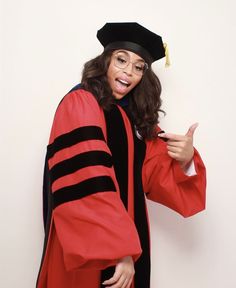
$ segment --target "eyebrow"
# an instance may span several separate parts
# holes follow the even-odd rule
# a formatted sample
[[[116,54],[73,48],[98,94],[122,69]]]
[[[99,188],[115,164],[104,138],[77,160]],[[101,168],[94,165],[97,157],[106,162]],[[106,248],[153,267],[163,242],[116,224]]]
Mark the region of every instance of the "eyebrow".
[[[120,49],[122,50],[118,50],[114,53],[116,54],[117,53],[123,53],[129,56],[129,53],[125,50],[124,50]],[[140,61],[145,63],[144,59],[142,59],[141,57],[136,60],[139,61]],[[134,51],[133,53],[135,54]],[[137,53],[136,55],[138,56]],[[130,52],[132,52],[131,50]]]

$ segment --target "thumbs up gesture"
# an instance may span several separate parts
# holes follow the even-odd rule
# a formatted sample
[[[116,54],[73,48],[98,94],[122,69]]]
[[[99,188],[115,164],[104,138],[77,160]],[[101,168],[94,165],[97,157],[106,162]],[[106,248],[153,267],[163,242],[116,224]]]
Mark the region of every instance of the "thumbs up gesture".
[[[196,129],[198,125],[198,123],[194,123],[196,124],[191,125],[186,134],[184,135],[178,135],[169,133],[165,133],[159,134],[159,137],[162,137],[168,139],[167,142],[167,150],[170,157],[178,161],[183,169],[187,166],[192,159],[194,154],[193,141],[193,136]]]

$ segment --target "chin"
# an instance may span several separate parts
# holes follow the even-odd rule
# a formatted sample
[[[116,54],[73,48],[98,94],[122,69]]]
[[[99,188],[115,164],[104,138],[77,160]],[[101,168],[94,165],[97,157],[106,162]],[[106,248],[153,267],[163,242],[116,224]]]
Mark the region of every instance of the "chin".
[[[120,94],[113,93],[113,95],[115,98],[115,99],[119,100],[126,96],[127,94],[122,95]]]

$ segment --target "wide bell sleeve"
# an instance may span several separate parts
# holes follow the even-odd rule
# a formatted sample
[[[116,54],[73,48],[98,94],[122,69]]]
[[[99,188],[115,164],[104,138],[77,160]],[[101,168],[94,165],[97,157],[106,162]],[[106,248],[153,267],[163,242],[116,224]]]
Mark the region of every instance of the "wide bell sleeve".
[[[194,153],[193,160],[196,172],[196,175],[190,176],[186,175],[177,161],[168,156],[166,144],[162,139],[159,138],[152,141],[147,141],[146,146],[147,146],[146,155],[142,171],[144,190],[146,193],[147,198],[170,208],[185,217],[191,216],[205,209],[206,176],[206,172],[204,164],[197,150],[194,148]]]
[[[62,248],[64,262],[66,270],[81,269],[96,269],[100,270],[117,263],[117,260],[125,256],[132,256],[135,261],[141,253],[139,238],[133,221],[125,209],[119,195],[119,189],[113,166],[111,153],[106,143],[105,130],[105,125],[102,112],[96,100],[89,92],[80,89],[66,95],[56,111],[47,152],[53,206],[51,226],[51,230],[55,228],[55,232]]]

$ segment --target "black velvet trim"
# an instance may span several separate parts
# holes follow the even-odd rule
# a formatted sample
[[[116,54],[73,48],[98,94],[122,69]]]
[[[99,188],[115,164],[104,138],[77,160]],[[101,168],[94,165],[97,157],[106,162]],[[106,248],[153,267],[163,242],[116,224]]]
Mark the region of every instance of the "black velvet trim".
[[[100,165],[108,167],[112,167],[112,160],[111,155],[106,152],[102,151],[89,151],[80,154],[73,157],[60,162],[51,168],[50,173],[51,177],[51,181],[52,183],[56,180],[61,177],[72,173],[78,170],[89,166],[93,166]]]
[[[48,158],[46,154],[45,161],[44,169],[43,186],[43,216],[45,233],[44,244],[43,250],[40,267],[37,279],[36,287],[38,287],[38,282],[46,251],[47,244],[49,235],[51,219],[52,211],[52,198],[51,187],[49,171],[48,162]]]
[[[101,140],[105,141],[105,139],[101,128],[96,126],[84,126],[86,127],[81,127],[64,134],[57,137],[52,144],[48,145],[47,150],[48,155],[48,159],[49,159],[54,156],[55,153],[63,149],[71,146],[83,141],[92,140]]]
[[[134,202],[134,219],[136,227],[138,232],[141,245],[143,251],[142,254],[135,264],[135,277],[134,275],[135,288],[150,288],[150,247],[148,219],[147,219],[145,195],[143,190],[142,177],[142,168],[145,156],[146,150],[146,145],[144,141],[139,139],[136,135],[134,125],[132,125],[132,129],[134,141],[134,189],[135,193]],[[129,118],[132,119],[131,115],[129,112],[128,107],[123,107]]]
[[[49,170],[48,159],[47,155],[46,154],[44,167],[43,182],[43,217],[45,233],[46,233],[47,219],[50,218],[50,214],[51,196],[51,187]]]
[[[78,90],[82,88],[81,83],[78,84],[71,89],[68,93],[68,94],[74,91]]]
[[[110,176],[100,176],[98,177],[90,178],[81,182],[77,184],[65,187],[58,190],[53,193],[53,209],[64,203],[80,199],[87,196],[100,192],[116,192],[116,189],[113,181]]]
[[[112,154],[113,163],[117,181],[119,185],[120,193],[121,198],[124,205],[127,209],[128,189],[128,142],[125,125],[124,126],[123,118],[119,109],[117,106],[114,106],[110,112],[105,111],[104,113],[106,122],[107,132],[107,143],[109,147]]]
[[[127,210],[128,200],[128,142],[125,125],[124,126],[123,118],[119,109],[117,106],[114,106],[110,112],[104,111],[105,118],[106,122],[107,134],[107,143],[111,151],[112,155],[113,163],[117,181],[119,185],[120,192],[120,196],[124,205]],[[102,270],[101,275],[101,282],[100,287],[104,288],[103,281],[110,279],[113,275],[115,270],[115,266],[113,266],[106,269]]]

